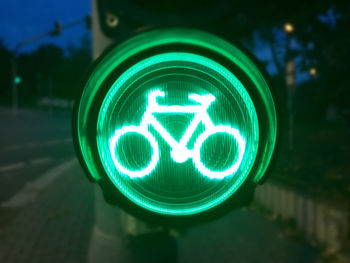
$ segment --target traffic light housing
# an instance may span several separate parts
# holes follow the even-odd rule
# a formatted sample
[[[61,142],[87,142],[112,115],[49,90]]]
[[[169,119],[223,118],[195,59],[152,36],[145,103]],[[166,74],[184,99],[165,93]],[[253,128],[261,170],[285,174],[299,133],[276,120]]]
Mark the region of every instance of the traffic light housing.
[[[228,39],[236,38],[251,32],[256,24],[255,9],[251,6],[259,4],[255,0],[243,1],[221,0],[195,0],[189,1],[185,0],[171,1],[145,0],[97,0],[98,17],[100,28],[104,35],[114,40],[119,39],[124,36],[127,37],[145,28],[152,29],[164,29],[174,27],[190,28],[207,31]]]
[[[219,216],[235,207],[246,205],[251,198],[256,185],[262,181],[274,153],[277,137],[277,114],[273,97],[269,87],[261,72],[247,55],[230,43],[212,34],[192,29],[152,30],[138,35],[108,50],[95,64],[85,82],[81,95],[74,108],[74,140],[79,158],[90,179],[99,183],[108,201],[143,219],[166,225],[192,224],[212,219]]]

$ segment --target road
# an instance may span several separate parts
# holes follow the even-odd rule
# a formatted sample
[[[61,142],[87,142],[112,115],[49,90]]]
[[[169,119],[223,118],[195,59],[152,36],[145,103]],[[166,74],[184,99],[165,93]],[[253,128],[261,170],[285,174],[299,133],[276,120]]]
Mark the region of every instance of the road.
[[[95,218],[94,211],[94,186],[85,177],[75,157],[71,139],[70,112],[62,112],[50,114],[44,112],[22,111],[16,116],[12,116],[9,111],[0,110],[0,177],[1,181],[0,200],[0,262],[86,262],[89,252],[89,244]],[[284,228],[251,207],[234,211],[228,215],[212,223],[191,228],[185,234],[177,239],[178,261],[182,263],[213,262],[282,263],[319,262],[319,250],[303,239],[288,237]]]
[[[44,171],[70,158],[74,157],[74,151],[72,144],[70,122],[70,112],[63,112],[50,114],[46,112],[20,111],[17,116],[13,116],[10,111],[0,110],[0,132],[1,136],[0,141],[0,176],[3,186],[0,193],[0,202],[5,201],[13,195],[27,183],[33,180],[37,177]]]

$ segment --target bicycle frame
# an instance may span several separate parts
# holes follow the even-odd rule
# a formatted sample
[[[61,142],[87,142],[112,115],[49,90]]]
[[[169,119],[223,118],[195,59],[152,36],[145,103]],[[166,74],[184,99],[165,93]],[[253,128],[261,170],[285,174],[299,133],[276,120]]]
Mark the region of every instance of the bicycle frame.
[[[197,127],[202,122],[207,130],[215,126],[207,113],[207,109],[216,98],[210,94],[206,95],[190,94],[189,99],[201,104],[197,105],[182,106],[178,105],[166,106],[157,104],[157,97],[165,97],[165,92],[158,90],[154,90],[148,94],[148,105],[142,119],[140,126],[143,129],[147,130],[148,125],[152,125],[157,132],[159,133],[172,149],[171,154],[173,160],[180,163],[185,161],[189,158],[193,157],[193,150],[189,150],[186,146]],[[153,115],[155,113],[193,113],[196,114],[178,143]]]

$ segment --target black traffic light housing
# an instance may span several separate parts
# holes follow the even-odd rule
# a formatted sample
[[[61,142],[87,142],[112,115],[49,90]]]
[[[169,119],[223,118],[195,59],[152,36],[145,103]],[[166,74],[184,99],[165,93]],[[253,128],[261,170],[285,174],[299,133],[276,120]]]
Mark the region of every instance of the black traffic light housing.
[[[251,1],[213,0],[194,0],[190,1],[186,0],[172,1],[144,0],[98,0],[99,25],[103,33],[107,36],[113,39],[119,39],[122,34],[128,35],[146,28],[149,29],[158,29],[174,27],[188,27],[214,33],[227,39],[234,38],[238,36],[252,31],[255,25],[255,11],[250,7]]]
[[[135,64],[147,58],[174,51],[179,52],[195,53],[213,59],[231,70],[243,83],[248,89],[249,93],[257,107],[260,109],[259,116],[260,125],[262,129],[261,135],[265,142],[259,146],[261,150],[257,158],[258,162],[264,162],[263,148],[269,145],[266,140],[270,125],[274,126],[276,120],[269,120],[264,108],[272,106],[267,104],[261,93],[254,88],[254,81],[262,81],[264,88],[266,84],[262,76],[252,72],[259,72],[249,58],[245,54],[231,46],[228,42],[201,31],[186,29],[174,29],[170,30],[159,30],[146,32],[109,49],[96,61],[95,66],[88,75],[80,98],[75,105],[73,122],[74,132],[74,141],[79,158],[90,179],[99,183],[102,189],[107,202],[121,207],[127,211],[139,217],[159,224],[184,226],[206,221],[216,218],[234,208],[248,205],[252,198],[256,184],[262,179],[260,178],[254,180],[253,175],[238,189],[234,195],[215,209],[206,211],[193,215],[175,216],[160,214],[144,209],[127,198],[116,187],[107,174],[99,156],[97,142],[97,124],[101,106],[108,92],[118,77]],[[239,53],[240,60],[230,59],[224,56],[225,50]],[[122,54],[125,58],[114,67],[103,67],[119,59]],[[259,172],[259,165],[252,169],[254,174]],[[214,50],[221,47],[224,53]],[[101,73],[105,76],[103,80],[99,77]],[[90,168],[88,162],[93,162]],[[198,35],[199,41],[194,35]],[[276,131],[272,131],[274,137]],[[131,56],[126,55],[131,52]]]

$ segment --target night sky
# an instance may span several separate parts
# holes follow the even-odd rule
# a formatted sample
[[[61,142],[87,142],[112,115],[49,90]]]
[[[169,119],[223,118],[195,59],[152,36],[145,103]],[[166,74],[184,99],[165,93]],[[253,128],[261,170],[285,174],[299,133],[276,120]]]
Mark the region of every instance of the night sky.
[[[55,21],[59,21],[64,25],[80,19],[91,13],[91,0],[2,0],[0,3],[0,39],[11,51],[21,41],[26,39],[53,29]],[[78,45],[81,38],[85,35],[89,33],[84,23],[71,28],[64,30],[60,36],[49,36],[43,39],[24,46],[20,48],[19,53],[28,53],[33,51],[43,44],[52,43],[65,49],[70,45]],[[271,61],[271,55],[269,49],[257,40],[256,43],[259,48],[255,48],[253,51],[257,57],[264,61]],[[274,64],[270,62],[267,67],[268,71],[273,75],[276,71]]]
[[[91,0],[2,0],[0,3],[0,38],[7,47],[12,50],[18,42],[53,29],[55,21],[58,20],[64,25],[79,19],[91,13]],[[39,45],[46,43],[52,43],[64,48],[72,44],[76,45],[83,36],[88,33],[85,24],[81,24],[69,29],[64,30],[61,36],[52,37],[50,36],[44,39],[25,46],[20,49],[19,53],[34,51]]]

